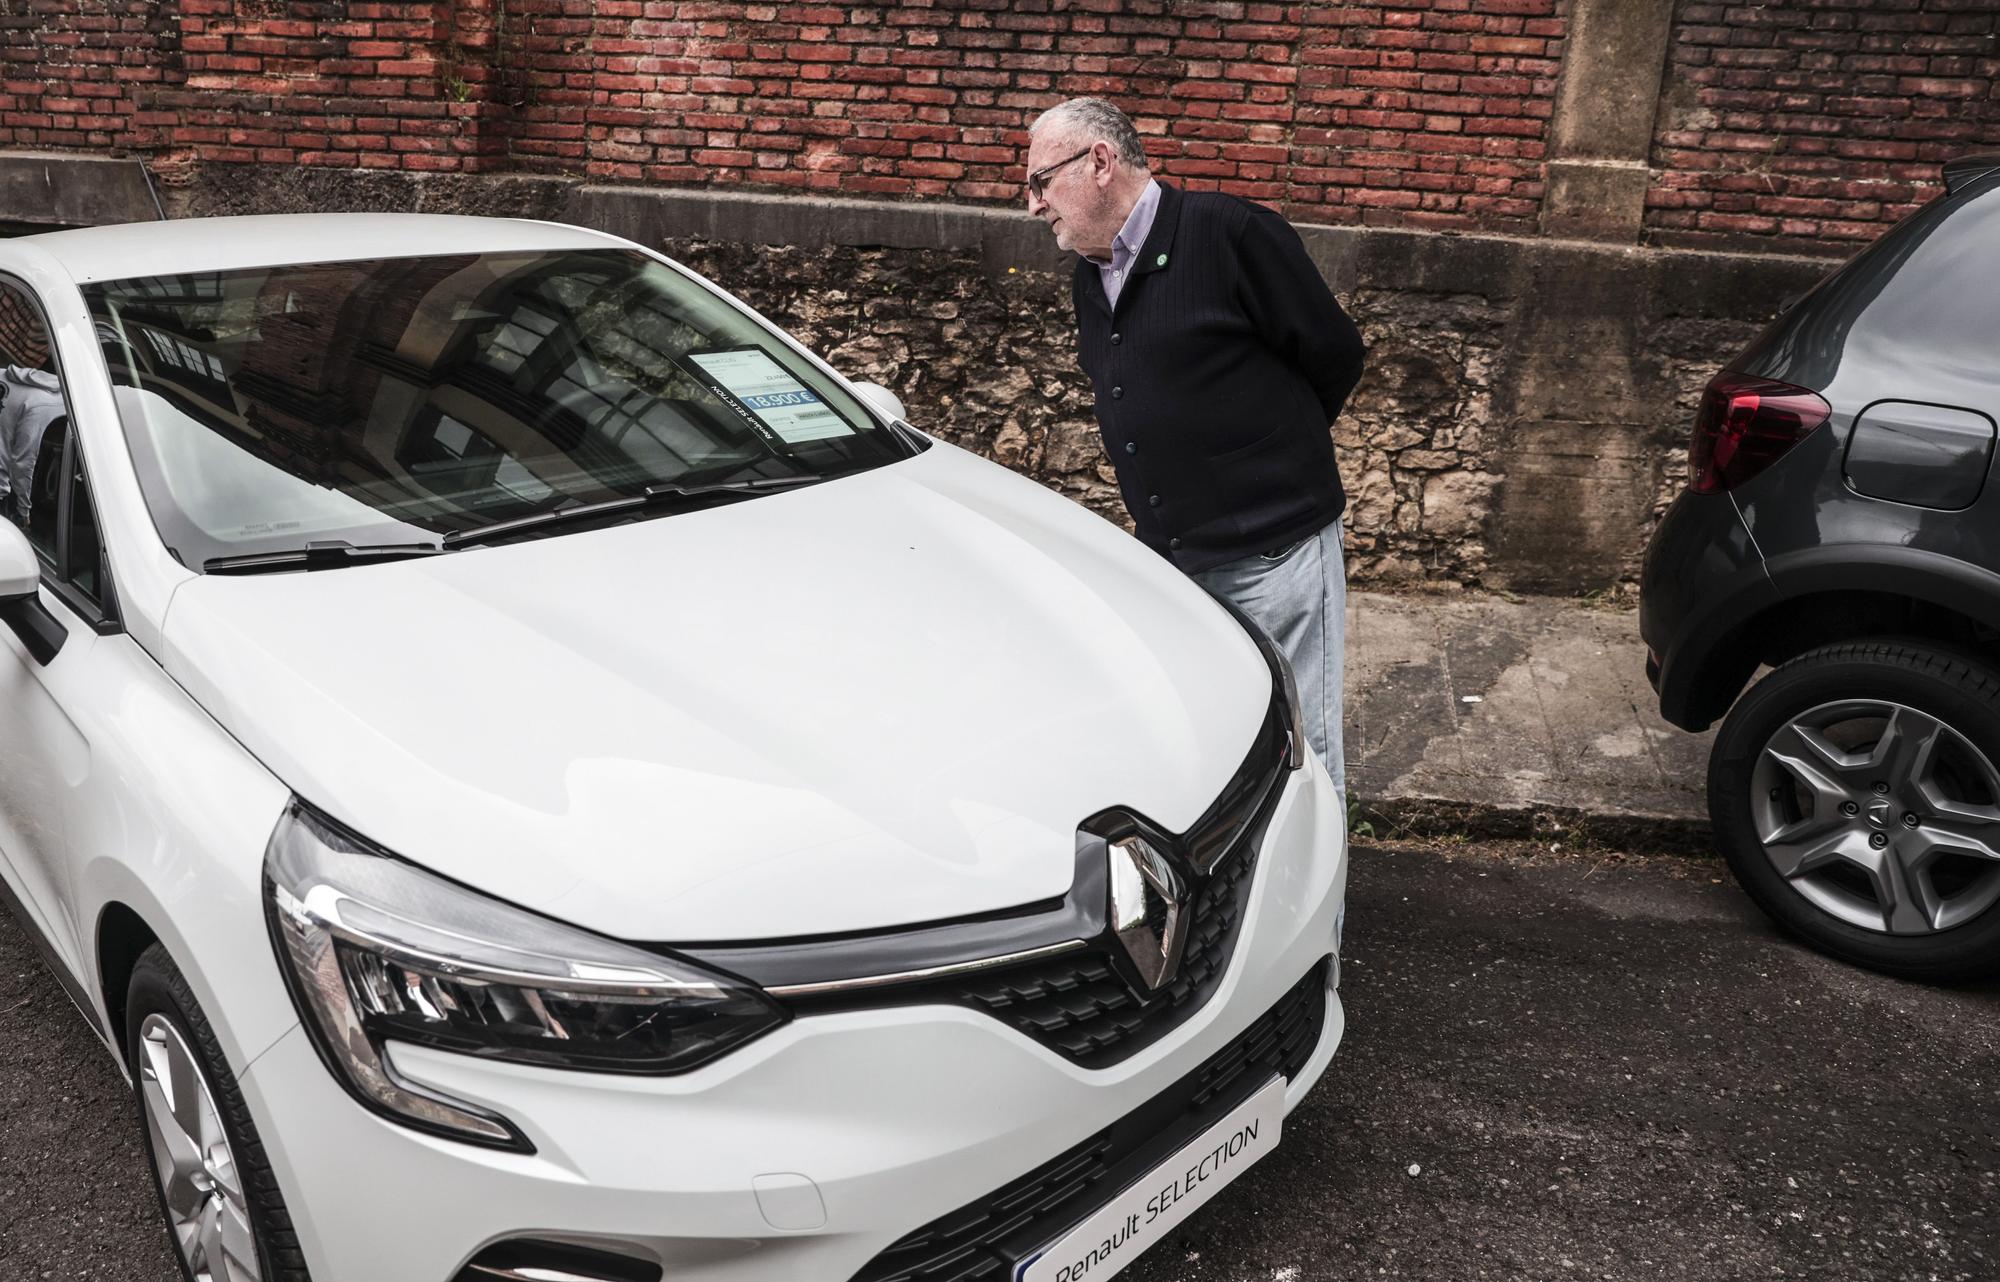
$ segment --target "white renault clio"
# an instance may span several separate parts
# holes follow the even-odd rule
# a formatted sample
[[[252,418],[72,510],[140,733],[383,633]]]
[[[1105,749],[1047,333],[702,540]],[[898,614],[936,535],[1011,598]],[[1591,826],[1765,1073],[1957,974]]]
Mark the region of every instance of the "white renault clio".
[[[1079,506],[908,427],[884,389],[849,383],[722,291],[640,246],[572,227],[490,220],[341,215],[199,221],[66,232],[0,243],[0,437],[8,446],[0,541],[0,880],[77,1003],[131,1079],[177,1252],[194,1280],[1095,1282],[1112,1274],[1267,1151],[1341,1038],[1337,950],[1346,876],[1343,809],[1297,733],[1283,660],[1166,563]]]

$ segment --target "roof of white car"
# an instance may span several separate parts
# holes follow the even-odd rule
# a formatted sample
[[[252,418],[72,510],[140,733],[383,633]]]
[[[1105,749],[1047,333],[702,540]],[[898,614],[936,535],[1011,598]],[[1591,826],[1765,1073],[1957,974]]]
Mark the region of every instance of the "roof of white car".
[[[603,233],[562,224],[507,219],[414,214],[333,213],[244,216],[113,225],[35,235],[6,243],[37,248],[55,257],[77,283],[157,275],[391,257],[572,248],[604,248],[625,243]]]

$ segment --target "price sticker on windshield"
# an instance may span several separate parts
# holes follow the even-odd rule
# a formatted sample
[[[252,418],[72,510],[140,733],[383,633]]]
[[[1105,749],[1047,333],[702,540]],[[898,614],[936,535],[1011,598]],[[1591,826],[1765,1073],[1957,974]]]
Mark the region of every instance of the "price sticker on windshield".
[[[725,398],[788,445],[855,434],[852,426],[762,350],[746,349],[692,354],[685,356]]]

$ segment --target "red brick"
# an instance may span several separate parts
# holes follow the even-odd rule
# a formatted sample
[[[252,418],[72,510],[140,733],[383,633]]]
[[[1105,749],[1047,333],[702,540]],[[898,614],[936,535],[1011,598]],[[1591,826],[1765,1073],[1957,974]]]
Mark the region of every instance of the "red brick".
[[[203,161],[575,173],[622,181],[705,182],[721,167],[764,187],[1016,203],[1025,124],[1066,93],[1111,94],[1133,111],[1157,167],[1182,181],[1311,211],[1316,222],[1531,231],[1568,10],[1559,0],[1365,0],[1335,7],[1220,0],[1074,0],[1015,8],[1004,0],[879,4],[522,0],[501,30],[491,0],[455,7],[352,0],[338,19],[246,18],[243,0],[179,0],[162,10],[44,5],[36,51],[0,48],[0,144],[165,151]],[[2000,18],[1984,0],[1780,0],[1734,6],[1678,0],[1646,225],[1678,234],[1864,240],[1932,192],[1942,157],[2000,143],[1992,43]]]

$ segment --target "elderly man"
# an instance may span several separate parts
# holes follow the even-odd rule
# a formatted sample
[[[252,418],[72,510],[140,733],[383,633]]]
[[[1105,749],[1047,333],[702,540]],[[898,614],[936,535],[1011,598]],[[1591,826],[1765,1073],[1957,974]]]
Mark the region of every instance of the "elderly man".
[[[1340,519],[1345,502],[1329,429],[1361,374],[1364,345],[1287,221],[1262,206],[1216,193],[1183,193],[1152,178],[1137,132],[1121,110],[1099,99],[1073,99],[1045,112],[1029,130],[1028,211],[1048,223],[1060,248],[1081,254],[1072,283],[1081,363],[1091,379],[1100,431],[1140,538],[1212,593],[1235,604],[1270,633],[1292,660],[1310,744],[1344,792],[1341,720],[1345,588]]]

